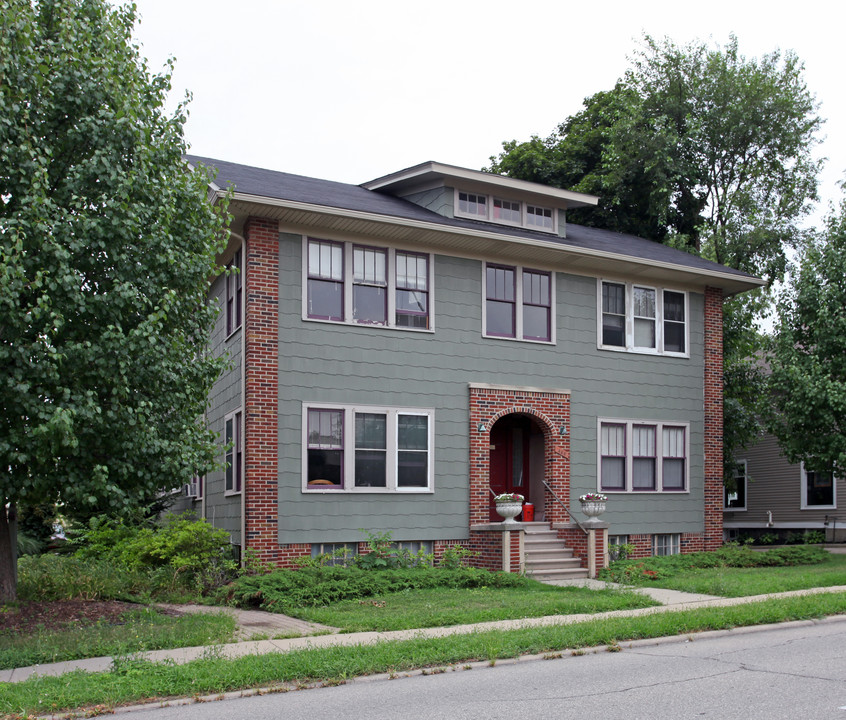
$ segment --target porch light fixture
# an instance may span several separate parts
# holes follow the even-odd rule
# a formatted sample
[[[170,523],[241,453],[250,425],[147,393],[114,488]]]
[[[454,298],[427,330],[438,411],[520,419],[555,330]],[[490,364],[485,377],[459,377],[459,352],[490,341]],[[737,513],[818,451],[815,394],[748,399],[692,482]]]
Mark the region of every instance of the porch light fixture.
[[[568,429],[566,423],[559,428],[559,435],[564,436],[568,435]]]
[[[480,422],[478,426],[478,432],[481,433],[486,431],[486,426],[484,422]]]

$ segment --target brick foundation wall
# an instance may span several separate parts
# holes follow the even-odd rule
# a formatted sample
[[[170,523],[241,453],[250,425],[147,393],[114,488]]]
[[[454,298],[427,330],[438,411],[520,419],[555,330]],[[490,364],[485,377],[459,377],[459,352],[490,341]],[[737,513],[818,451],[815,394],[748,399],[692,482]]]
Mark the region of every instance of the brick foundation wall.
[[[251,217],[245,225],[244,234],[246,239],[245,268],[245,438],[245,547],[254,550],[259,560],[275,564],[283,560],[287,562],[303,553],[306,545],[287,546],[283,550],[278,543],[278,351],[279,345],[278,330],[279,274],[278,221]]]
[[[705,294],[704,331],[705,358],[704,364],[704,537],[702,550],[713,550],[722,546],[723,532],[722,524],[723,482],[723,339],[722,290],[708,287]]]
[[[630,557],[635,558],[643,558],[652,556],[652,535],[646,534],[640,534],[634,535],[630,534],[628,537],[628,543],[634,546],[634,549],[630,552]]]
[[[277,553],[276,564],[281,567],[286,568],[294,567],[296,559],[303,558],[311,558],[311,543],[298,543],[296,544],[285,544],[280,546]]]

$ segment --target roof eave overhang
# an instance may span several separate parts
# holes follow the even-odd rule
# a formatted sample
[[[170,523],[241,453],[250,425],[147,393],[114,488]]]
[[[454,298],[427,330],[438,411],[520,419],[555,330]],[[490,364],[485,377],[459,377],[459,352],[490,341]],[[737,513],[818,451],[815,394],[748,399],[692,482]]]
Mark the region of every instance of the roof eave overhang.
[[[437,180],[453,184],[469,183],[474,188],[485,188],[489,191],[512,192],[558,202],[570,208],[596,206],[599,198],[595,196],[539,184],[492,173],[482,172],[431,161],[360,184],[367,190],[397,192]]]
[[[312,232],[351,239],[376,240],[408,247],[424,247],[433,251],[470,257],[495,258],[499,261],[512,261],[516,264],[558,268],[564,272],[601,277],[635,277],[639,282],[698,288],[712,287],[719,288],[728,296],[763,286],[765,282],[757,278],[709,269],[703,269],[555,242],[455,226],[282,199],[263,197],[236,192],[231,195],[229,210],[233,217],[232,229],[239,233],[247,217],[254,216],[277,220],[287,228],[304,233]]]

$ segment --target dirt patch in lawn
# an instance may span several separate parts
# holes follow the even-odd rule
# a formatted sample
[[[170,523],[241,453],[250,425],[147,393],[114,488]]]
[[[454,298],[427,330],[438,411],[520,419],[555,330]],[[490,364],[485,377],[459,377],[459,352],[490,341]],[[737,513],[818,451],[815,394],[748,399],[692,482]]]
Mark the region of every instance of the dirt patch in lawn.
[[[57,630],[72,624],[90,625],[100,621],[110,624],[121,624],[123,613],[144,607],[136,604],[117,601],[63,600],[63,601],[24,602],[11,606],[0,606],[0,633],[9,632],[19,633],[25,635],[35,633],[38,629]],[[181,614],[177,612],[158,611],[167,614]]]

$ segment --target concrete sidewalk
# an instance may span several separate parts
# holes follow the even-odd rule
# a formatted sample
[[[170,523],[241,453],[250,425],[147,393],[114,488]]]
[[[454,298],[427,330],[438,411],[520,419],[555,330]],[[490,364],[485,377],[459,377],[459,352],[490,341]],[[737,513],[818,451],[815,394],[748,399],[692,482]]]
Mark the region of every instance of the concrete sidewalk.
[[[632,617],[685,609],[732,606],[752,603],[766,599],[840,592],[846,592],[846,585],[748,597],[728,598],[692,594],[656,588],[638,589],[663,604],[657,607],[592,614],[564,615],[400,631],[318,635],[272,640],[248,641],[210,647],[206,646],[138,653],[134,657],[156,662],[166,660],[181,663],[204,657],[236,658],[243,656],[330,646],[351,646],[376,643],[382,641],[440,637],[493,630],[506,630],[564,624],[570,624],[603,618]],[[94,672],[110,670],[112,663],[112,657],[95,658],[39,665],[0,672],[0,682],[19,682],[35,675],[54,676],[75,670]],[[253,623],[253,628],[261,627],[264,621],[273,623],[290,621],[299,625],[301,621],[258,611],[236,611],[236,618],[240,612],[253,617],[247,619]],[[559,584],[577,584],[593,587],[604,587],[610,585],[599,581],[567,581]],[[224,607],[210,610],[227,611]]]

